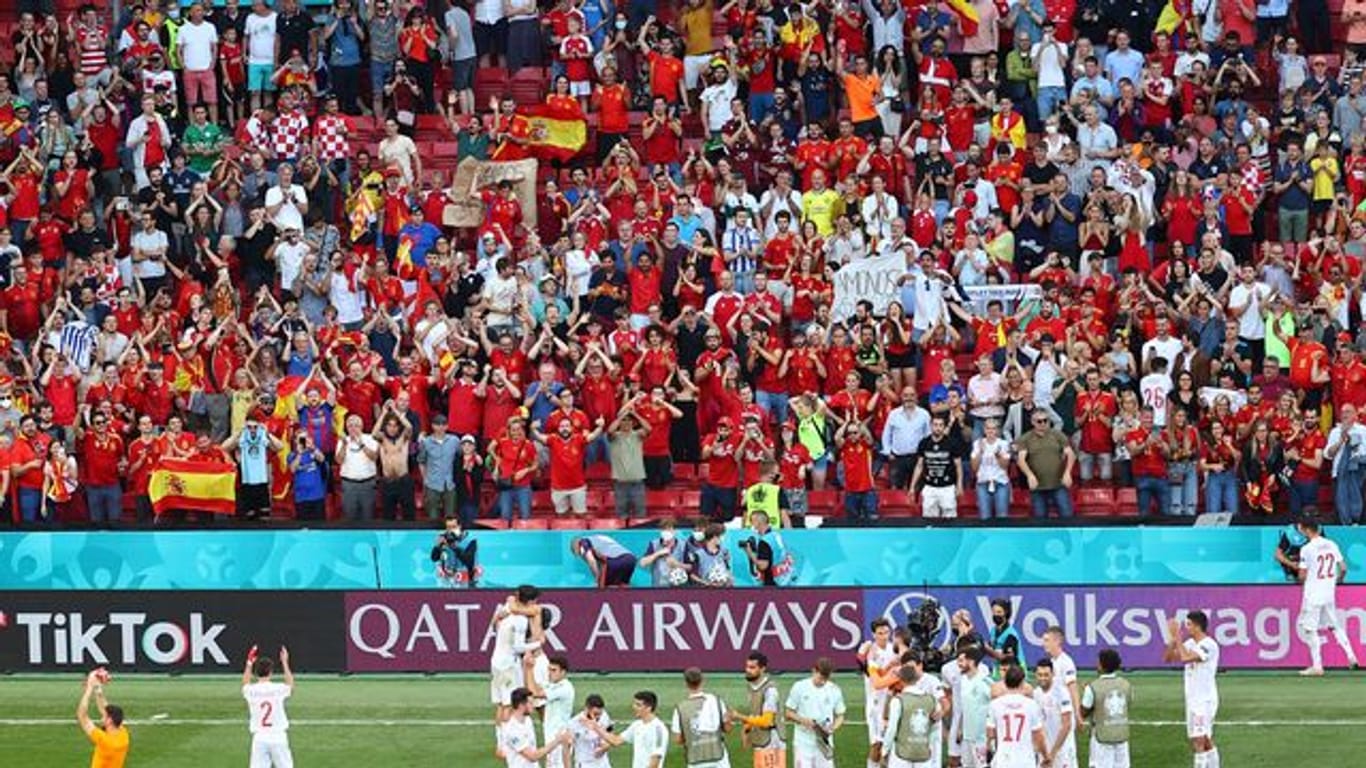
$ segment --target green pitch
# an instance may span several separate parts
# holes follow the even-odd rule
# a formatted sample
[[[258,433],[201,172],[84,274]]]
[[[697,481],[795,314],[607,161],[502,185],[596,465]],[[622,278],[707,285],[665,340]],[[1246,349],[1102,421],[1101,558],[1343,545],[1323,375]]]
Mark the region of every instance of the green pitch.
[[[300,677],[289,705],[292,750],[299,768],[435,768],[495,766],[486,680],[466,676]],[[1221,706],[1215,732],[1224,765],[1240,768],[1279,768],[1302,765],[1345,766],[1361,758],[1348,744],[1366,723],[1364,678],[1339,671],[1322,680],[1302,679],[1292,674],[1236,673],[1220,675]],[[132,745],[128,768],[240,768],[247,762],[249,742],[244,704],[235,678],[140,676],[117,676],[108,690],[110,702],[123,705],[131,721]],[[75,675],[0,677],[0,763],[9,768],[55,768],[88,764],[90,748],[73,720],[82,682]],[[1191,764],[1186,745],[1179,673],[1135,674],[1136,696],[1132,757],[1135,768],[1178,768]],[[629,718],[631,693],[644,689],[656,691],[666,718],[682,692],[681,675],[600,675],[572,674],[580,703],[589,692],[602,694],[613,717]],[[840,768],[862,768],[866,746],[861,683],[853,673],[836,676],[845,693],[851,723],[836,736]],[[707,687],[733,706],[742,705],[742,678],[710,674]],[[626,747],[613,752],[613,766],[629,766]],[[683,766],[680,754],[670,749],[668,767]],[[779,676],[784,695],[796,676]],[[750,765],[744,757],[732,761],[736,768]],[[1084,767],[1085,739],[1080,740]]]

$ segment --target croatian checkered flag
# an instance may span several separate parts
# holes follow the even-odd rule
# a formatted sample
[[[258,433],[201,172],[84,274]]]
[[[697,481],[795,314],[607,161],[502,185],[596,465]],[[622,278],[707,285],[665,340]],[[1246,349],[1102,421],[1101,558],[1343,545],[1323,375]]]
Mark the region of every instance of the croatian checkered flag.
[[[83,321],[70,321],[65,324],[61,331],[59,342],[59,351],[73,364],[77,366],[82,373],[88,372],[95,343],[96,327]]]

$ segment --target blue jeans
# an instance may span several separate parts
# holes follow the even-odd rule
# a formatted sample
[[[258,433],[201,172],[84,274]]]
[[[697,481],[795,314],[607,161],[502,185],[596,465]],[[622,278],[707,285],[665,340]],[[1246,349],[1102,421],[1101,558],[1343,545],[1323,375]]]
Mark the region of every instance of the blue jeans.
[[[518,507],[520,520],[530,519],[531,512],[532,491],[530,487],[522,486],[513,486],[512,488],[499,490],[497,502],[501,519],[511,523],[514,504]]]
[[[1235,473],[1231,469],[1221,472],[1211,473],[1207,476],[1205,488],[1205,514],[1225,513],[1236,514],[1238,510],[1238,485]]]
[[[734,290],[743,295],[748,295],[754,292],[754,272],[738,272],[733,274],[734,282]]]
[[[1140,517],[1149,515],[1151,508],[1155,503],[1158,515],[1167,514],[1170,509],[1170,486],[1166,478],[1145,475],[1135,476],[1134,481],[1137,492],[1137,510]]]
[[[1066,103],[1067,99],[1066,91],[1064,87],[1051,86],[1038,88],[1037,99],[1038,118],[1041,123],[1047,119],[1055,110]]]
[[[1318,489],[1318,482],[1314,480],[1293,480],[1288,491],[1288,499],[1291,513],[1298,515],[1304,507],[1317,505]]]
[[[29,523],[38,522],[42,501],[42,492],[38,489],[19,487],[18,492],[18,501],[22,522]]]
[[[869,521],[877,519],[878,497],[875,491],[867,491],[863,492],[846,492],[844,498],[846,517],[850,520],[862,520]]]
[[[755,390],[755,397],[757,404],[769,417],[770,422],[775,422],[779,424],[787,423],[789,396],[785,393],[770,392],[762,390]]]
[[[1003,519],[1008,517],[1010,503],[1011,491],[1009,483],[1000,483],[995,485],[994,491],[990,490],[988,484],[978,484],[975,488],[980,520]]]
[[[586,446],[585,453],[585,465],[591,465],[601,461],[609,461],[609,443],[605,435],[598,438]]]
[[[749,97],[749,116],[750,122],[756,125],[760,123],[767,112],[773,105],[775,101],[774,95],[771,91],[770,93],[751,93]]]
[[[1334,504],[1340,523],[1344,525],[1356,524],[1361,521],[1363,506],[1362,486],[1363,478],[1361,472],[1348,471],[1345,468],[1339,471],[1338,475],[1334,480]]]
[[[121,516],[122,496],[122,489],[118,484],[113,485],[87,486],[85,490],[90,521],[94,523],[107,522],[117,522]]]
[[[1058,517],[1066,519],[1073,516],[1072,502],[1069,489],[1064,486],[1052,489],[1038,490],[1031,490],[1030,495],[1032,510],[1032,516],[1037,519],[1047,518],[1050,501],[1057,509]]]
[[[1172,516],[1195,516],[1198,502],[1198,486],[1195,465],[1191,462],[1176,462],[1176,464],[1185,467],[1183,479],[1180,483],[1169,483],[1169,492],[1170,502],[1168,508]]]

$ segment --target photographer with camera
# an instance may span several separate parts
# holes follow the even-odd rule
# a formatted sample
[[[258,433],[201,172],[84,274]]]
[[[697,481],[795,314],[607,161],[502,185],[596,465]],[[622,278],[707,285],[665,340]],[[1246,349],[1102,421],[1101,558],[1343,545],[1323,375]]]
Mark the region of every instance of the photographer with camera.
[[[320,451],[306,431],[296,435],[293,448],[288,457],[288,464],[292,477],[295,516],[297,520],[320,521],[325,518],[325,503],[328,469],[326,454]]]
[[[1331,469],[1334,485],[1334,506],[1340,522],[1345,526],[1361,522],[1363,509],[1362,485],[1366,470],[1366,426],[1358,422],[1357,408],[1350,403],[1342,407],[1340,421],[1328,436],[1324,458],[1332,462]]]
[[[445,529],[437,536],[429,558],[436,564],[437,578],[442,585],[451,588],[476,587],[480,570],[476,565],[477,543],[463,527],[458,516],[449,513],[444,520]]]

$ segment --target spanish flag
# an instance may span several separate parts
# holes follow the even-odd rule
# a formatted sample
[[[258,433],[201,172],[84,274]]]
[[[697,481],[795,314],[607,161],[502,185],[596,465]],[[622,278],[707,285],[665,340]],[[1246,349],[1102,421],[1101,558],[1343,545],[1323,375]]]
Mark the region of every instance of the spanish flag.
[[[352,197],[352,206],[350,214],[351,229],[349,238],[352,243],[359,241],[369,230],[370,223],[376,216],[375,208],[369,194],[361,186]]]
[[[960,34],[964,37],[971,37],[977,33],[979,24],[979,15],[969,0],[945,0],[945,4],[959,19]]]
[[[530,139],[527,148],[531,155],[541,159],[567,161],[583,150],[587,140],[587,120],[577,102],[569,103],[557,102],[518,108],[518,114],[530,123]]]
[[[279,380],[276,385],[276,399],[275,408],[272,415],[276,418],[289,420],[291,423],[297,421],[298,417],[300,389],[307,377],[296,375],[289,375]]]
[[[1162,33],[1173,35],[1182,27],[1189,11],[1189,3],[1184,0],[1168,0],[1161,12],[1154,28],[1154,33]]]
[[[180,459],[163,459],[150,477],[149,494],[155,514],[160,515],[172,509],[210,512],[218,514],[235,514],[236,470],[232,464]]]

